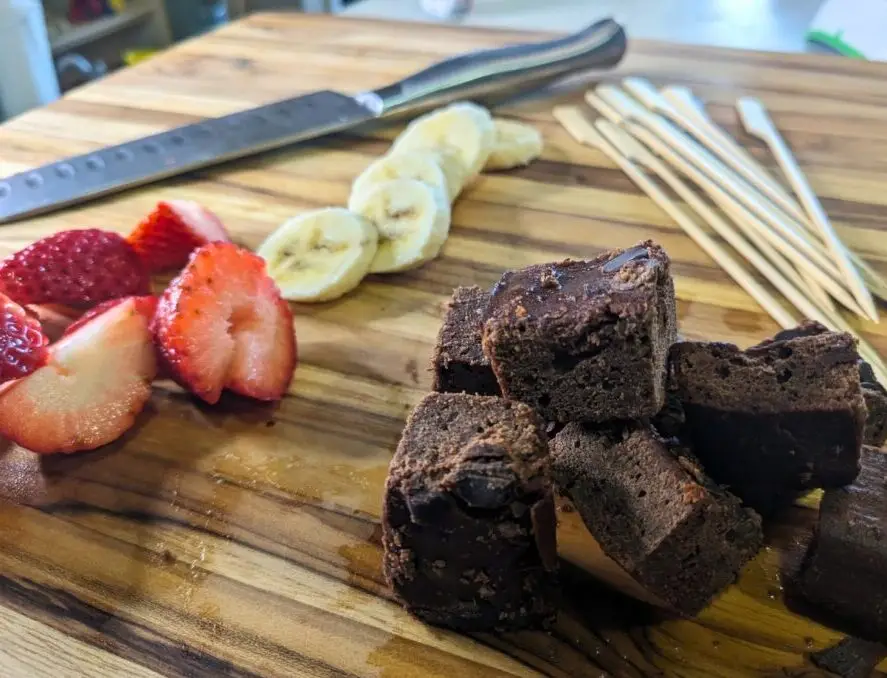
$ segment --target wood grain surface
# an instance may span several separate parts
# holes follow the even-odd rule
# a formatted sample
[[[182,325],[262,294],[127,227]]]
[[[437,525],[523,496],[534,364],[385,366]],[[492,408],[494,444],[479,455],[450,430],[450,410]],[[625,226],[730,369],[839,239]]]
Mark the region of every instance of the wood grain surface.
[[[552,104],[581,100],[581,91],[561,87],[505,108],[500,113],[533,121],[546,136],[545,156],[526,169],[481,177],[456,203],[451,237],[440,259],[413,273],[368,279],[355,293],[335,303],[295,309],[301,362],[288,397],[274,409],[230,397],[211,409],[162,382],[138,426],[120,441],[96,453],[44,460],[12,447],[0,459],[0,564],[0,676],[168,676],[660,676],[710,677],[828,675],[811,661],[844,639],[846,634],[786,609],[779,574],[800,551],[815,518],[815,496],[768,531],[768,545],[736,584],[696,619],[677,619],[595,584],[590,573],[632,591],[624,573],[602,556],[573,513],[560,512],[560,547],[564,560],[565,607],[552,633],[462,636],[420,625],[392,603],[381,581],[378,519],[385,471],[407,412],[429,387],[428,361],[446,297],[457,284],[491,284],[505,268],[657,239],[673,258],[683,334],[750,344],[778,330],[751,300],[598,152],[574,144],[549,115]],[[0,175],[83,151],[321,87],[355,92],[387,83],[449,54],[546,36],[435,26],[404,25],[291,14],[254,16],[71,93],[66,99],[0,127]],[[887,66],[828,57],[776,55],[637,42],[613,79],[631,74],[694,87],[720,122],[737,129],[730,102],[743,93],[764,99],[846,242],[887,273]],[[343,135],[182,178],[0,230],[0,255],[60,229],[96,226],[127,232],[161,197],[199,199],[218,212],[240,243],[254,248],[284,219],[304,209],[346,202],[351,178],[384,150],[397,129],[376,128]],[[887,326],[854,321],[880,351],[887,349]],[[868,644],[866,673],[880,658]]]

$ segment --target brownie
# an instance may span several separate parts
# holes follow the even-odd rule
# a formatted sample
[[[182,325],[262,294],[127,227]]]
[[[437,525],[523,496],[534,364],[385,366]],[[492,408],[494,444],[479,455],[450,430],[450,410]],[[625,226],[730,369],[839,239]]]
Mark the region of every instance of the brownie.
[[[729,343],[683,342],[671,347],[671,387],[682,403],[686,417],[685,434],[708,474],[766,517],[804,490],[821,487],[838,487],[851,483],[857,475],[866,412],[859,379],[855,339],[850,334],[827,332],[784,339],[774,338],[744,351]]]
[[[877,379],[870,365],[861,359],[860,364],[860,377],[862,390],[867,410],[867,415],[864,434],[864,443],[876,447],[882,447],[887,439],[887,390]]]
[[[859,362],[860,381],[867,411],[867,417],[864,432],[864,444],[880,447],[887,441],[887,389],[878,381],[870,364],[860,357]],[[815,321],[805,321],[799,327],[781,331],[773,338],[779,340],[795,338],[801,336],[811,336],[830,332],[826,327]]]
[[[464,631],[520,629],[546,623],[554,614],[554,579],[557,562],[555,517],[547,447],[540,417],[529,407],[497,397],[465,394],[431,393],[412,412],[389,468],[383,511],[384,572],[387,580],[408,611],[430,623]]]
[[[483,347],[505,397],[532,405],[546,420],[567,423],[574,421],[602,421],[653,416],[664,404],[667,351],[676,336],[674,288],[667,256],[660,246],[648,241],[628,249],[611,251],[589,260],[570,260],[533,266],[505,273],[493,290],[483,333]]]
[[[825,490],[820,506],[819,520],[814,538],[797,575],[797,581],[790,583],[793,593],[798,593],[810,603],[836,616],[854,629],[855,634],[870,640],[883,641],[887,636],[887,493],[884,488],[887,477],[887,455],[873,447],[864,447],[861,456],[861,473],[850,487]]]
[[[447,312],[439,333],[433,356],[433,390],[440,392],[462,392],[484,395],[500,395],[500,389],[489,362],[482,350],[481,337],[483,321],[490,296],[488,292],[476,286],[456,288],[448,304]]]
[[[742,507],[740,501],[707,478],[689,452],[677,446],[670,446],[647,425],[636,422],[599,428],[577,423],[567,425],[552,442],[552,470],[557,488],[571,499],[584,522],[604,551],[650,592],[683,614],[695,615],[736,578],[741,567],[757,553],[763,541],[760,518],[754,511]]]

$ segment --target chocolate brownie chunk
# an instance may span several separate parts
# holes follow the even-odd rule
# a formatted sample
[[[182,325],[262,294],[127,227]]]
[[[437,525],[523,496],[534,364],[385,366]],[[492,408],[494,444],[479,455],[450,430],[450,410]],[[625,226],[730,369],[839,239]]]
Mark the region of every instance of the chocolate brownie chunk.
[[[444,321],[439,333],[433,356],[433,390],[440,392],[462,392],[484,395],[499,395],[500,389],[488,360],[483,352],[481,342],[482,325],[490,294],[478,287],[457,287],[450,301]]]
[[[866,412],[860,385],[855,340],[848,334],[828,332],[820,334],[769,340],[744,351],[729,343],[683,342],[671,347],[671,387],[682,403],[686,418],[685,432],[707,473],[765,516],[809,488],[845,486],[856,477]]]
[[[790,583],[792,593],[800,594],[809,602],[835,615],[854,629],[855,634],[870,640],[883,641],[887,636],[887,520],[887,493],[884,488],[887,477],[887,455],[875,448],[864,447],[861,458],[861,472],[853,485],[845,488],[828,489],[823,495],[816,533],[795,581]]]
[[[887,389],[879,383],[870,364],[860,357],[859,362],[860,381],[867,410],[867,417],[864,432],[864,444],[878,447],[882,446],[887,439]],[[802,336],[812,336],[830,332],[826,327],[815,321],[806,321],[798,327],[782,331],[775,335],[774,340],[782,340],[796,338]]]
[[[568,424],[552,442],[552,467],[556,486],[572,500],[588,528],[605,552],[651,593],[686,615],[697,614],[714,596],[734,581],[741,567],[756,554],[762,544],[761,519],[752,510],[743,508],[739,499],[722,490],[705,476],[691,455],[677,447],[669,447],[650,427],[639,422],[597,429],[581,424]]]
[[[608,252],[590,260],[568,260],[507,272],[493,290],[483,334],[483,347],[505,396],[534,406],[546,420],[567,423],[574,421],[601,421],[653,416],[664,404],[666,354],[676,335],[674,290],[668,257],[659,246],[649,241],[628,249]]]
[[[556,566],[556,525],[546,444],[540,417],[527,406],[492,396],[432,393],[413,410],[389,469],[383,511],[384,572],[388,581],[409,612],[430,623],[466,631],[522,628],[544,623],[553,616],[553,579]]]
[[[864,438],[865,444],[877,447],[882,447],[887,439],[887,390],[877,379],[870,365],[866,362],[861,360],[859,365],[862,390],[867,410]]]

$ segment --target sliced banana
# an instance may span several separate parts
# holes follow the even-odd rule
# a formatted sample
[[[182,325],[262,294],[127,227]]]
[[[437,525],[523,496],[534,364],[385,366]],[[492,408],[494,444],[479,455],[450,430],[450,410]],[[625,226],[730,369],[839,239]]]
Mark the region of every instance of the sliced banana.
[[[498,119],[494,120],[495,132],[495,141],[491,152],[484,166],[484,170],[502,170],[527,165],[541,155],[543,148],[543,141],[542,136],[536,128],[526,124],[510,120]]]
[[[433,148],[440,150],[454,152],[459,158],[465,171],[466,180],[481,172],[493,147],[495,139],[495,129],[492,118],[485,108],[469,103],[463,102],[451,105],[424,115],[412,121],[395,141],[394,148],[398,151]]]
[[[370,272],[377,273],[397,272],[413,268],[436,257],[446,240],[450,225],[450,206],[443,192],[415,179],[396,179],[373,186],[370,190],[355,197],[352,209],[377,227],[379,234],[379,244],[377,253],[370,266]]]
[[[367,192],[380,183],[401,178],[418,180],[442,192],[452,199],[458,194],[459,186],[455,186],[456,192],[452,196],[449,183],[440,162],[440,154],[432,150],[414,150],[386,155],[371,163],[357,178],[353,183],[349,200],[349,206],[358,199],[360,195]]]
[[[328,208],[301,214],[287,221],[268,237],[256,252],[266,261],[269,274],[279,287],[285,299],[302,302],[317,302],[333,300],[354,289],[368,272],[377,251],[379,238],[376,228],[366,220],[344,208]]]

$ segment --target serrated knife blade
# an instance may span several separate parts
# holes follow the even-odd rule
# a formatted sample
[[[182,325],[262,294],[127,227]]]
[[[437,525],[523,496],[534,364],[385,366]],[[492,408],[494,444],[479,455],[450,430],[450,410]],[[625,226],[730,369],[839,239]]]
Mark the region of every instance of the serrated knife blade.
[[[626,50],[626,34],[618,23],[606,18],[571,36],[540,43],[517,45],[462,55],[438,63],[387,87],[353,96],[331,91],[320,91],[217,118],[213,118],[63,160],[0,180],[0,225],[209,166],[348,129],[376,119],[417,111],[461,98],[480,100],[494,92],[529,89],[582,69],[609,68],[620,62]]]

